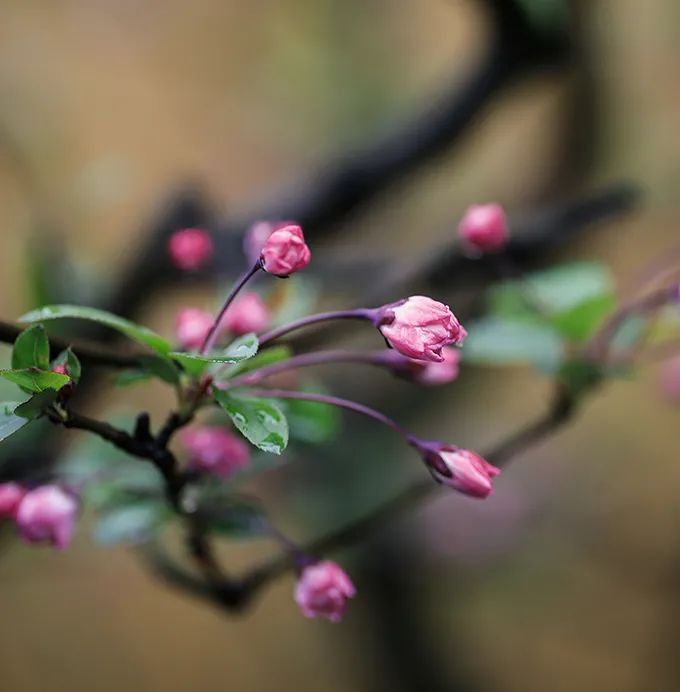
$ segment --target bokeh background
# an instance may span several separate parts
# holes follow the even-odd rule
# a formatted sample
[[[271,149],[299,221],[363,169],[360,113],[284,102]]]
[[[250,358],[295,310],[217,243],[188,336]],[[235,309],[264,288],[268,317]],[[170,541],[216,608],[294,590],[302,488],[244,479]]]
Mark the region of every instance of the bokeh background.
[[[243,614],[229,616],[153,580],[131,549],[97,547],[84,526],[66,554],[23,547],[5,531],[0,548],[0,666],[3,692],[220,690],[518,690],[677,690],[680,686],[680,550],[678,410],[660,399],[654,367],[600,391],[568,427],[515,461],[485,504],[444,495],[339,558],[356,579],[359,593],[341,626],[302,619],[292,601],[293,577],[283,578]],[[284,0],[220,1],[3,0],[0,4],[0,204],[1,230],[0,315],[9,321],[47,297],[100,304],[126,276],[160,213],[189,188],[206,201],[209,218],[243,219],[266,200],[301,194],[317,171],[366,148],[476,72],[492,40],[486,3],[473,0]],[[538,31],[566,36],[569,56],[545,70],[529,70],[490,98],[457,141],[314,240],[313,284],[324,285],[323,304],[354,302],[390,272],[453,237],[457,217],[472,202],[499,200],[515,219],[612,182],[630,181],[643,192],[636,211],[597,225],[544,260],[591,257],[608,263],[619,280],[678,240],[680,161],[680,4],[675,0],[523,0]],[[256,489],[289,534],[308,539],[368,508],[423,472],[384,432],[349,417],[337,443],[297,451],[294,463],[267,476]],[[377,373],[329,371],[324,378],[337,392],[383,407],[420,431],[482,449],[534,417],[548,403],[549,383],[531,371],[465,368],[457,384],[427,395]],[[184,280],[127,298],[126,311],[168,334],[179,305],[212,305],[216,282]],[[169,397],[160,386],[91,395],[90,407],[102,415],[144,407],[161,416]],[[237,569],[272,551],[273,545],[225,545],[224,558]],[[475,291],[448,291],[444,284],[436,295],[465,310]],[[38,429],[23,439],[41,449]],[[53,446],[78,439],[65,432]]]

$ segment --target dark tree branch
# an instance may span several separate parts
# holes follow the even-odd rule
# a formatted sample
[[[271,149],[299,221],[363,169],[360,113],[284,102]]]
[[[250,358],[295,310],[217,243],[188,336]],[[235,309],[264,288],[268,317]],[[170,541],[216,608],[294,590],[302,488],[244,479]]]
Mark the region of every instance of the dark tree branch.
[[[500,89],[532,73],[564,65],[570,55],[566,27],[556,32],[541,32],[529,21],[520,3],[512,0],[479,0],[490,19],[492,40],[478,67],[463,85],[458,77],[433,100],[432,104],[401,124],[394,124],[390,132],[365,145],[354,153],[323,165],[304,179],[282,187],[287,191],[273,199],[260,201],[252,206],[252,210],[239,218],[210,222],[210,211],[199,193],[192,189],[182,192],[144,235],[145,241],[136,251],[135,258],[121,279],[118,290],[104,302],[104,307],[124,316],[132,315],[142,300],[160,286],[177,279],[178,275],[167,260],[166,243],[170,233],[184,226],[202,225],[213,229],[217,248],[218,265],[207,266],[200,276],[213,276],[216,270],[233,273],[242,266],[241,238],[244,231],[253,221],[270,218],[293,219],[301,223],[310,239],[330,234],[353,213],[371,203],[394,184],[444,153],[466,133],[477,115]]]
[[[243,610],[264,586],[295,567],[289,552],[283,553],[257,567],[240,579],[226,579],[220,583],[211,582],[205,583],[184,571],[164,554],[156,544],[143,552],[153,571],[161,575],[167,583],[216,603],[230,611]],[[312,555],[323,555],[355,545],[428,499],[442,488],[430,479],[416,482],[397,495],[361,517],[303,547],[301,552]],[[549,410],[535,421],[524,427],[484,454],[485,458],[497,465],[504,466],[515,456],[553,433],[569,421],[575,412],[577,402],[568,390],[558,387],[554,401]]]

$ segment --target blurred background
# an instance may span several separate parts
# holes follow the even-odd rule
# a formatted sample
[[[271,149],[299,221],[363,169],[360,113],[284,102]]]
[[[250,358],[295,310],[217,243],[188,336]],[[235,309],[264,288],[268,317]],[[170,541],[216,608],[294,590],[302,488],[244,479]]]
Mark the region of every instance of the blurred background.
[[[413,275],[411,262],[453,242],[457,220],[468,204],[498,200],[518,222],[623,181],[640,190],[634,210],[602,217],[537,259],[540,266],[564,259],[591,258],[606,262],[620,281],[678,240],[680,161],[680,4],[675,0],[521,0],[285,0],[219,1],[4,0],[0,4],[0,206],[2,221],[0,316],[9,321],[46,300],[110,306],[169,335],[178,306],[213,306],[218,284],[241,268],[240,235],[254,217],[286,218],[299,209],[315,256],[308,284],[320,291],[319,304],[339,306],[359,302],[396,271],[412,277],[391,298],[425,287],[462,314],[473,310],[481,287],[445,274],[432,283]],[[26,548],[6,532],[0,545],[0,666],[3,692],[122,690],[172,692],[191,689],[370,691],[677,690],[680,686],[680,546],[678,413],[658,393],[658,371],[650,367],[597,393],[568,427],[515,460],[484,504],[445,494],[356,549],[338,555],[360,590],[341,626],[301,618],[292,600],[293,577],[282,578],[243,614],[229,615],[166,587],[151,576],[132,549],[95,546],[85,525],[67,554]],[[293,462],[254,485],[282,529],[307,540],[365,510],[424,472],[388,433],[348,416],[336,443],[295,449]],[[464,369],[454,386],[426,393],[377,373],[325,370],[322,377],[335,392],[381,407],[421,433],[484,450],[549,405],[549,382],[527,369]],[[164,237],[177,227],[200,223],[215,229],[222,254],[212,275],[180,280],[165,266]],[[87,394],[97,415],[148,408],[156,418],[166,412],[168,393],[160,386],[111,391],[106,380]],[[79,435],[34,428],[21,438],[23,463],[64,450]],[[223,557],[236,571],[275,549],[264,543],[225,545]],[[323,212],[308,201],[344,169]],[[404,156],[410,144],[438,132],[416,157]]]

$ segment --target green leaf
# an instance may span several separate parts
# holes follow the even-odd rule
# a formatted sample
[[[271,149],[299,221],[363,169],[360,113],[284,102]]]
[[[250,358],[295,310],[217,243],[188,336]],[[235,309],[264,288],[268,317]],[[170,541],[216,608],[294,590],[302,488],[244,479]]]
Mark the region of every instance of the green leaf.
[[[214,381],[220,381],[258,369],[287,359],[292,355],[292,351],[290,347],[285,345],[271,347],[257,353],[254,357],[236,364],[230,368],[222,370],[215,374]]]
[[[604,376],[602,365],[595,363],[590,363],[586,361],[579,361],[575,360],[562,365],[559,370],[559,375],[560,379],[574,394],[578,394],[598,384]]]
[[[122,371],[116,376],[115,381],[116,386],[127,386],[147,381],[153,378],[157,378],[173,386],[177,386],[180,382],[180,370],[175,362],[166,358],[153,355],[140,357],[140,368],[130,369]]]
[[[616,301],[612,294],[602,294],[588,299],[569,309],[558,314],[551,319],[552,323],[563,336],[576,341],[583,341],[589,338],[598,328],[602,323],[605,317],[615,309]]]
[[[22,332],[16,339],[12,353],[12,368],[18,370],[32,368],[37,368],[41,370],[50,370],[49,355],[49,342],[43,325],[34,325]]]
[[[78,383],[82,374],[82,367],[80,361],[74,352],[69,348],[66,352],[66,358],[67,372],[70,378],[76,383]]]
[[[49,305],[23,315],[18,321],[28,323],[41,322],[59,319],[79,319],[91,321],[104,325],[121,333],[133,340],[148,347],[162,355],[167,355],[171,349],[170,343],[151,330],[118,316],[105,311],[89,307],[68,305]]]
[[[256,334],[247,334],[235,340],[223,350],[204,355],[176,352],[169,354],[183,366],[188,373],[194,376],[200,376],[212,364],[234,364],[252,358],[257,353],[258,341]]]
[[[287,445],[289,433],[287,420],[278,405],[270,400],[260,398],[236,396],[213,387],[214,398],[230,417],[235,426],[253,445],[266,452],[281,454]]]
[[[612,293],[612,281],[610,273],[603,265],[593,262],[578,262],[562,265],[528,275],[520,282],[514,281],[501,284],[492,288],[490,292],[490,308],[495,315],[510,319],[532,316],[536,319],[536,313],[528,304],[528,299],[534,299],[548,314],[552,315],[568,311],[583,302]]]
[[[15,411],[21,402],[2,402],[0,405],[0,441],[5,439],[17,431],[29,422],[26,418],[16,415]]]
[[[19,405],[15,410],[15,414],[26,419],[32,420],[41,416],[47,407],[53,404],[57,397],[57,392],[53,390],[45,390],[34,395],[27,401]]]
[[[530,22],[535,25],[537,30],[545,32],[555,32],[559,30],[565,30],[569,23],[569,10],[566,0],[519,0],[524,9]]]
[[[171,385],[177,385],[180,380],[180,373],[177,367],[173,361],[160,357],[151,355],[149,356],[143,356],[140,360],[141,368],[152,376],[162,380]]]
[[[284,409],[289,424],[291,436],[295,439],[314,444],[326,442],[336,437],[341,427],[342,419],[338,408],[317,402],[298,400],[287,400],[281,404]],[[304,387],[301,391],[323,393],[320,387]]]
[[[649,322],[649,318],[645,315],[633,314],[619,325],[612,337],[610,341],[610,347],[614,353],[625,353],[632,349],[642,337]]]
[[[509,365],[529,363],[544,371],[553,372],[558,366],[563,354],[563,346],[559,335],[550,327],[518,321],[503,320],[491,317],[481,319],[468,325],[468,336],[465,342],[462,353],[466,362],[490,365]]]
[[[104,545],[111,545],[120,543],[139,544],[148,541],[161,525],[170,516],[167,507],[160,501],[141,501],[113,508],[102,515],[95,525],[93,532],[94,537],[97,542]]]
[[[232,538],[250,538],[267,533],[268,525],[266,515],[262,507],[254,500],[235,494],[228,484],[209,482],[200,486],[193,488],[191,493],[187,493],[186,502],[194,508],[194,516],[212,530]]]
[[[71,380],[68,376],[50,371],[46,371],[34,369],[23,369],[21,370],[0,370],[0,376],[18,385],[28,392],[41,392],[47,389],[59,390]]]

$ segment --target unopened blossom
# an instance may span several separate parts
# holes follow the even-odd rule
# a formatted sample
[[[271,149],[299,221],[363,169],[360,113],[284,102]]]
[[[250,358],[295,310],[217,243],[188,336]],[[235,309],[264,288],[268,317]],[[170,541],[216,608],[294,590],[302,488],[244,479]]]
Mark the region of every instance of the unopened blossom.
[[[74,533],[78,507],[78,503],[74,496],[57,485],[44,485],[26,493],[19,505],[16,515],[16,522],[21,538],[28,543],[48,543],[60,550],[66,548],[70,542]]]
[[[509,232],[505,212],[500,205],[493,203],[481,205],[475,205],[468,208],[458,226],[459,235],[465,247],[478,252],[488,252],[497,251],[503,248],[507,242]]]
[[[274,231],[287,226],[296,225],[291,221],[268,221],[262,220],[254,223],[249,227],[244,236],[243,243],[243,247],[246,257],[251,264],[258,260],[266,241]]]
[[[67,367],[65,363],[62,363],[55,365],[52,369],[53,372],[59,374],[67,375],[68,374],[67,369]]]
[[[348,599],[355,596],[356,590],[350,578],[339,565],[331,561],[321,561],[304,567],[297,582],[295,590],[295,600],[304,616],[309,618],[324,617],[333,622],[339,622],[345,613]]]
[[[247,465],[250,458],[250,449],[244,441],[223,428],[210,426],[196,426],[185,430],[181,433],[181,441],[188,454],[188,460],[187,467],[191,470],[214,475],[222,478],[226,478],[239,469]]]
[[[214,318],[212,314],[204,310],[193,308],[184,308],[178,312],[175,322],[175,333],[177,340],[182,347],[187,350],[194,350],[201,347],[214,322]]]
[[[205,230],[198,228],[186,228],[173,233],[168,242],[168,250],[172,263],[179,269],[186,271],[195,271],[205,266],[213,258],[214,248],[212,238]]]
[[[473,497],[485,498],[493,492],[492,479],[499,474],[500,470],[472,451],[451,446],[442,445],[437,448],[430,448],[423,457],[434,478],[439,482]]]
[[[22,486],[14,482],[5,482],[0,484],[0,519],[10,519],[15,518],[18,507],[26,492]]]
[[[261,252],[261,262],[264,270],[279,277],[286,277],[305,268],[311,260],[311,253],[305,241],[302,230],[299,225],[292,224],[278,228],[272,232],[265,242]]]
[[[268,327],[271,319],[270,311],[260,296],[254,292],[248,292],[238,296],[228,310],[224,318],[223,325],[227,330],[234,334],[239,335],[246,334],[252,332],[260,332]]]
[[[671,403],[680,404],[680,353],[667,361],[662,366],[659,378],[659,385],[664,398]]]
[[[461,357],[461,350],[446,345],[442,350],[443,360],[439,362],[412,361],[416,367],[413,373],[413,379],[420,384],[428,386],[437,386],[447,384],[455,380],[459,374],[459,365]]]
[[[413,296],[399,303],[382,309],[378,324],[381,332],[391,347],[406,356],[420,360],[443,362],[444,358],[442,351],[445,346],[461,344],[467,333],[447,306],[426,296]]]

